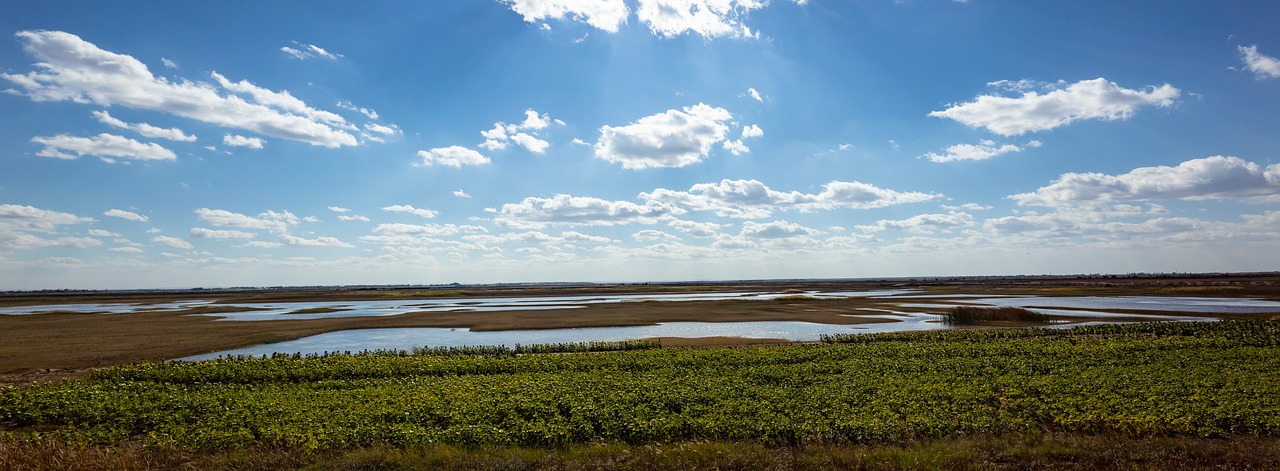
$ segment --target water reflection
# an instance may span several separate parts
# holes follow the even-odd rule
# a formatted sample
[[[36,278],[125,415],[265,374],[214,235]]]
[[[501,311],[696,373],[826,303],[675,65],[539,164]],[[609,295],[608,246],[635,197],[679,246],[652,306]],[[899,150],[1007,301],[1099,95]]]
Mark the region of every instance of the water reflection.
[[[903,313],[892,318],[901,322],[850,325],[838,325],[803,322],[733,322],[729,323],[675,322],[644,326],[472,332],[466,329],[424,328],[358,329],[321,334],[295,340],[188,357],[181,359],[191,361],[215,358],[228,355],[269,355],[275,353],[304,354],[385,349],[390,350],[406,350],[424,346],[439,347],[503,345],[507,346],[555,343],[628,340],[659,337],[701,338],[710,337],[734,337],[799,341],[818,341],[823,334],[839,334],[941,329],[946,327],[937,321],[937,316]]]

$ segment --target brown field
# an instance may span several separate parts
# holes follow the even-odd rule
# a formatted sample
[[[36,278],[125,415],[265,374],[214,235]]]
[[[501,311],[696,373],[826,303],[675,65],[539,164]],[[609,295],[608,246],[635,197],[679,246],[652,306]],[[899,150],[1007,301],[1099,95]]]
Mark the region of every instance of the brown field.
[[[26,315],[0,315],[0,385],[47,381],[75,376],[91,369],[146,360],[163,360],[343,330],[366,328],[435,327],[496,330],[647,325],[662,322],[802,321],[833,324],[857,324],[890,321],[857,315],[882,314],[874,309],[896,309],[896,302],[882,298],[815,299],[796,296],[781,300],[752,300],[653,302],[588,305],[585,309],[493,312],[420,312],[394,316],[240,322],[218,322],[214,316],[191,316],[244,309],[216,304],[178,312],[139,312],[127,314],[57,313]],[[442,289],[354,288],[299,288],[279,289],[0,293],[0,307],[84,303],[153,303],[195,299],[214,300],[220,303],[239,303],[491,297],[580,296],[619,294],[744,291],[795,293],[806,290],[849,291],[919,288],[929,294],[1033,294],[1057,296],[1103,295],[1250,297],[1280,301],[1280,274],[1107,277],[1000,277],[829,281],[825,280],[717,283],[538,285],[451,287]],[[730,338],[680,339],[663,338],[664,345],[695,346],[736,345],[783,341]],[[1158,318],[1161,313],[1133,312]],[[1239,318],[1248,316],[1212,315],[1221,318]],[[962,298],[931,300],[963,302]]]

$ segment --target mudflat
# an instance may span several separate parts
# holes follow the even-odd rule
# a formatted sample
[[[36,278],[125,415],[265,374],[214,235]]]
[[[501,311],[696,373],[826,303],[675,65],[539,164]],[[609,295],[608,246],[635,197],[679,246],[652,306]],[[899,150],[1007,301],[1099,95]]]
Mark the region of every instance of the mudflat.
[[[59,379],[106,366],[183,357],[349,329],[415,327],[469,328],[476,331],[648,325],[664,322],[800,321],[833,324],[856,324],[894,321],[883,317],[886,310],[896,309],[901,300],[871,297],[821,299],[802,296],[807,291],[871,291],[904,288],[939,297],[932,301],[964,301],[963,295],[1122,296],[1204,296],[1280,300],[1280,274],[1248,274],[1078,277],[984,277],[862,280],[762,281],[722,283],[684,283],[520,285],[425,287],[296,288],[205,290],[56,292],[0,293],[0,307],[69,304],[122,303],[151,304],[193,299],[210,300],[212,304],[181,311],[116,314],[56,312],[22,315],[0,315],[0,385]],[[255,321],[218,321],[217,314],[237,303],[296,302],[648,294],[707,293],[717,292],[760,292],[796,294],[774,300],[734,300],[590,304],[578,309],[471,312],[412,312],[393,316]],[[716,337],[703,339],[662,339],[664,345],[681,346],[740,345],[786,341]],[[1213,314],[1221,318],[1255,318],[1259,315]]]

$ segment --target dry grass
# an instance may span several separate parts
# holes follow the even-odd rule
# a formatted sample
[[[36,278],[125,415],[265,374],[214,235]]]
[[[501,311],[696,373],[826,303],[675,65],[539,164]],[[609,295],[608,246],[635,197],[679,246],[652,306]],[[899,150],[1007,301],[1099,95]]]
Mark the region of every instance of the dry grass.
[[[1280,438],[1241,436],[1213,439],[1181,437],[1134,438],[1110,436],[1050,436],[1034,435],[1013,437],[967,437],[906,443],[857,444],[798,447],[769,447],[753,443],[697,442],[641,445],[597,444],[558,449],[498,448],[462,449],[450,446],[429,444],[404,448],[374,447],[309,454],[297,450],[247,449],[197,452],[146,448],[132,444],[109,447],[69,447],[52,440],[19,442],[0,436],[0,470],[143,470],[176,469],[205,470],[275,470],[279,469],[344,470],[814,470],[843,469],[888,470],[905,469],[979,469],[1002,470],[1041,469],[1059,470],[1126,469],[1172,470],[1213,469],[1267,470],[1280,468]]]
[[[958,306],[945,311],[942,315],[944,323],[952,325],[978,325],[998,322],[1013,323],[1048,323],[1052,317],[1048,315],[1035,312],[1024,308],[1003,306],[999,307],[965,306]]]

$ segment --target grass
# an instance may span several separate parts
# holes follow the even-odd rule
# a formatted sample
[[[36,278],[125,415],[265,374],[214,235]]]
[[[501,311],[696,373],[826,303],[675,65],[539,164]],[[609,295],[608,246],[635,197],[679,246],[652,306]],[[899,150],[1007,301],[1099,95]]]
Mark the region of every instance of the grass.
[[[1024,308],[1003,306],[999,307],[957,306],[946,311],[942,314],[943,322],[949,325],[977,325],[995,322],[1042,323],[1047,323],[1051,320],[1052,316],[1035,312]]]
[[[675,470],[982,469],[1003,470],[1026,469],[1276,469],[1280,464],[1280,439],[1244,436],[1215,439],[1176,437],[1133,438],[1101,435],[1083,436],[1032,433],[1028,435],[968,437],[914,442],[831,446],[771,447],[754,443],[705,441],[642,445],[600,443],[558,448],[487,447],[467,448],[436,444],[401,447],[375,446],[311,454],[289,449],[253,448],[205,452],[150,448],[134,444],[111,447],[75,447],[51,439],[22,442],[0,437],[0,469],[98,469],[131,470],[170,469],[247,470],[304,469],[319,471],[338,470]]]

